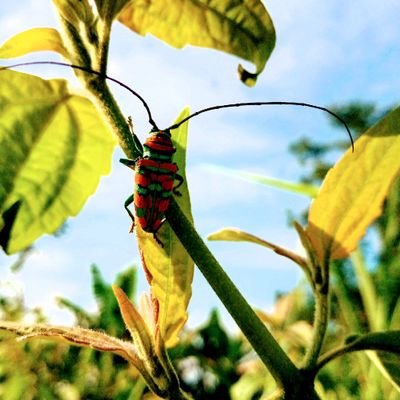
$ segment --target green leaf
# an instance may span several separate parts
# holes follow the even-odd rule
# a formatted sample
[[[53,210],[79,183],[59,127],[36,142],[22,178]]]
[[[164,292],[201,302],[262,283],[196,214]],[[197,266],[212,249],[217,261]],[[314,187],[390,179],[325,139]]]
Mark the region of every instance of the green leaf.
[[[345,258],[355,249],[359,241],[364,235],[368,227],[382,212],[383,202],[389,191],[392,183],[399,174],[400,170],[400,107],[390,113],[367,131],[356,141],[354,154],[350,148],[343,157],[328,173],[317,197],[313,202],[310,209],[308,224],[306,231],[321,263],[325,263],[330,260]]]
[[[118,17],[121,22],[134,31],[142,35],[151,34],[176,48],[181,48],[187,45],[191,45],[210,48],[223,51],[254,63],[256,67],[256,73],[247,72],[240,64],[239,74],[242,81],[251,86],[255,84],[257,77],[262,71],[275,45],[275,30],[271,19],[263,4],[260,0],[222,0],[218,1],[202,0],[181,0],[167,3],[163,0],[155,0],[147,2],[131,0]]]
[[[25,249],[43,234],[55,232],[65,221],[68,217],[77,215],[90,195],[95,191],[101,176],[110,172],[112,152],[116,142],[89,99],[70,93],[65,80],[46,80],[27,74],[4,70],[0,74],[0,214],[4,220],[4,213],[14,204],[20,200],[21,204],[11,227],[6,225],[2,229],[10,229],[9,239],[0,243],[9,254]]]
[[[224,167],[213,165],[206,165],[211,170],[225,174],[231,176],[239,178],[252,182],[272,187],[294,193],[302,195],[309,197],[316,197],[318,192],[319,188],[313,185],[304,183],[299,183],[291,182],[262,175]]]
[[[151,234],[143,232],[138,225],[135,229],[143,263],[151,288],[151,294],[159,306],[158,321],[157,321],[161,336],[165,343],[166,347],[173,347],[178,341],[178,336],[187,319],[187,309],[191,294],[191,285],[193,277],[194,266],[193,262],[180,242],[170,227],[166,222],[157,234],[164,245],[163,248],[155,242]],[[178,172],[184,179],[184,183],[179,188],[180,196],[175,196],[178,204],[187,217],[192,221],[190,201],[185,174],[186,151],[188,128],[188,124],[184,123],[177,129],[172,131],[172,139],[177,150],[174,159],[179,168]],[[189,115],[189,109],[184,109],[175,122],[179,121]]]
[[[59,32],[53,28],[33,28],[14,35],[0,46],[0,58],[11,58],[23,56],[32,52],[45,51],[53,51],[58,53],[67,58],[68,53],[63,44]]]

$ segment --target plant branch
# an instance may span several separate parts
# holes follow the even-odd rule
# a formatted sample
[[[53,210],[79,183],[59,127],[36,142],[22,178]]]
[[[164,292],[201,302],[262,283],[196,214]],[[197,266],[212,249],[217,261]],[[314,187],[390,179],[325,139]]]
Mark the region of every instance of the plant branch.
[[[282,349],[265,326],[260,320],[204,243],[177,204],[172,198],[170,205],[166,213],[166,216],[172,228],[208,282],[232,316],[259,356],[276,380],[285,390],[287,394],[298,384],[300,377],[299,371]]]
[[[396,341],[391,338],[388,334],[386,340],[382,336],[377,340],[370,340],[374,335],[378,336],[382,334],[381,332],[363,335],[358,337],[349,343],[331,350],[319,358],[314,370],[315,374],[321,369],[328,363],[333,360],[341,356],[354,352],[371,350],[376,351],[390,352],[394,354],[400,354],[400,348]],[[383,332],[383,336],[388,333],[389,332]]]
[[[329,268],[323,268],[324,272],[321,277],[323,282],[317,283],[318,279],[313,280],[316,282],[315,289],[315,305],[314,330],[311,345],[308,349],[304,361],[304,369],[308,371],[313,369],[315,366],[319,357],[324,340],[328,323],[329,309]]]

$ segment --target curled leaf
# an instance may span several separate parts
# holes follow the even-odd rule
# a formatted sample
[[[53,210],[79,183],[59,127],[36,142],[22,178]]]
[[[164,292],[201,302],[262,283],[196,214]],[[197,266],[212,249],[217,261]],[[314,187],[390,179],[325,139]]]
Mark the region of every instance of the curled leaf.
[[[130,29],[142,35],[149,33],[164,41],[174,47],[179,48],[189,45],[212,48],[232,54],[255,64],[256,68],[255,73],[248,72],[240,64],[239,69],[240,79],[249,86],[254,85],[257,77],[262,71],[275,45],[275,30],[271,19],[263,4],[260,0],[244,0],[240,1],[226,0],[211,2],[207,0],[183,0],[167,3],[163,0],[155,0],[147,2],[140,2],[131,0],[119,15],[119,20]]]

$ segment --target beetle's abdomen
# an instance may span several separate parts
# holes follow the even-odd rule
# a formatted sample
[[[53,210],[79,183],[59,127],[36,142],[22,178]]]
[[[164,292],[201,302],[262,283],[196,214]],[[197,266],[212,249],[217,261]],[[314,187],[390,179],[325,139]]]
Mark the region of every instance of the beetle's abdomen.
[[[145,232],[156,232],[165,218],[165,213],[168,208],[170,202],[170,198],[174,184],[175,175],[178,169],[176,164],[152,160],[144,157],[136,162],[135,175],[135,182],[134,203],[135,207],[136,221],[142,228]]]

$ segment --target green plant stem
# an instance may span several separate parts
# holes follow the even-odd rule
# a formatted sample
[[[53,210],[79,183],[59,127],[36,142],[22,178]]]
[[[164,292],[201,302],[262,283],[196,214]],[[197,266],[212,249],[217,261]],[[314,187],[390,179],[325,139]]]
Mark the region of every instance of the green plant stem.
[[[390,352],[394,354],[398,354],[398,346],[393,338],[388,338],[385,340],[381,340],[380,342],[376,340],[371,343],[364,339],[369,336],[368,334],[360,336],[349,343],[331,350],[320,357],[315,367],[315,372],[316,372],[323,368],[326,364],[335,359],[339,357],[350,353],[370,350],[373,351]]]
[[[208,282],[232,316],[252,346],[278,383],[285,391],[285,399],[295,398],[293,394],[302,379],[300,372],[288,357],[265,326],[260,320],[204,243],[178,206],[173,198],[166,214],[168,220],[172,228]],[[305,395],[302,399],[308,399]]]
[[[98,53],[95,68],[98,71],[103,74],[106,74],[107,70],[107,66],[109,46],[111,27],[110,23],[103,21],[99,26],[99,36]]]
[[[91,95],[92,100],[96,105],[102,114],[112,131],[116,136],[120,146],[129,159],[133,159],[133,160],[140,156],[135,149],[134,141],[125,117],[120,110],[106,83],[97,77],[96,79],[91,79],[84,82],[85,86]]]
[[[329,309],[329,279],[328,268],[326,268],[326,272],[322,283],[316,286],[315,295],[315,305],[314,328],[313,336],[311,344],[306,354],[304,362],[304,370],[312,370],[315,366],[319,357],[324,340],[328,323]]]
[[[321,369],[328,363],[336,358],[349,353],[351,352],[360,351],[360,349],[354,349],[350,346],[341,346],[343,347],[336,348],[328,352],[322,356],[321,357],[315,367],[315,373],[316,373]]]

